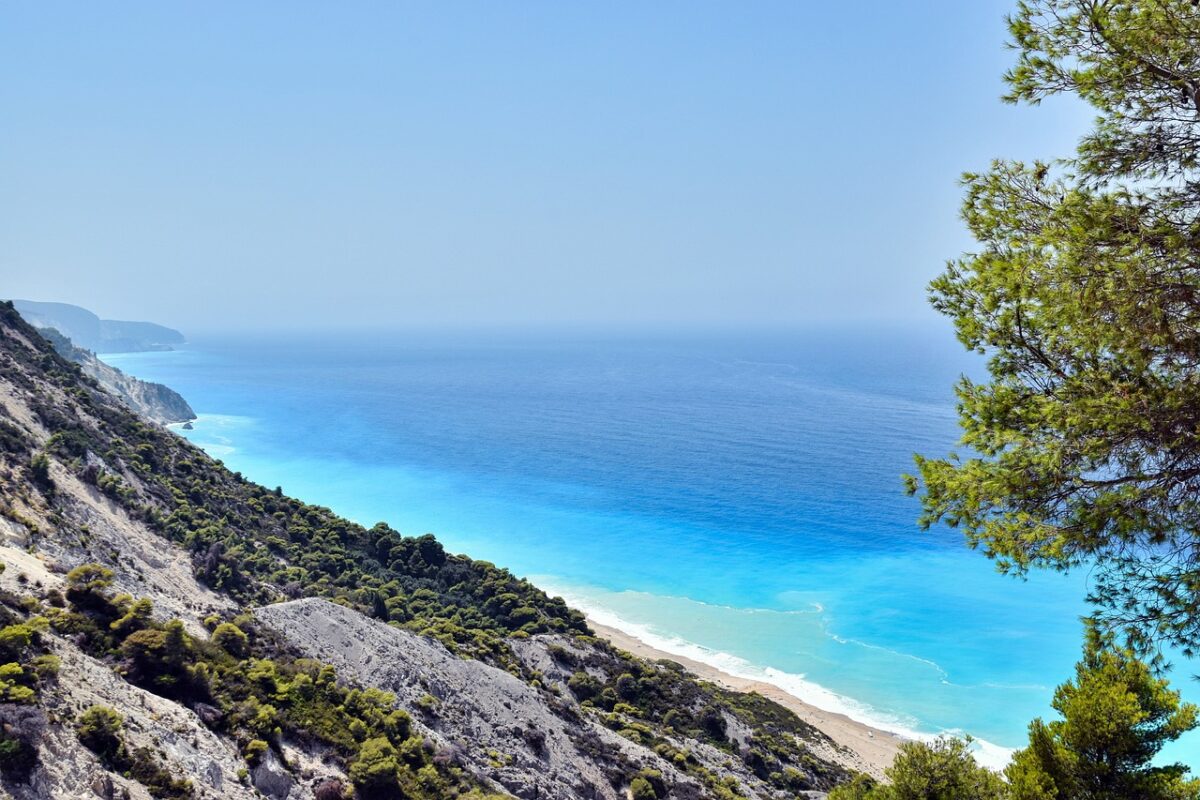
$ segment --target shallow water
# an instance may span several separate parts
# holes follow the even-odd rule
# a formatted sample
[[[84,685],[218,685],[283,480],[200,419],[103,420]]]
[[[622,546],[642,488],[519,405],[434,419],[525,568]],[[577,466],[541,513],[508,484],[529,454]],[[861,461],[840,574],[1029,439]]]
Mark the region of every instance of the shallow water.
[[[1084,577],[1040,575],[1025,583],[997,575],[984,557],[965,548],[956,532],[917,530],[918,503],[904,494],[899,475],[912,469],[912,453],[944,454],[957,438],[951,386],[961,372],[980,369],[942,332],[826,330],[755,336],[605,336],[483,333],[206,339],[178,352],[104,356],[122,369],[178,389],[201,414],[194,430],[181,432],[237,471],[368,524],[385,519],[405,533],[434,532],[452,549],[507,566],[598,617],[663,647],[750,677],[770,680],[810,701],[890,729],[921,732],[964,731],[997,747],[1020,746],[1029,719],[1048,714],[1052,688],[1069,674],[1078,653]],[[1194,665],[1182,665],[1175,682],[1196,697]],[[1172,754],[1199,763],[1200,741],[1184,741]]]

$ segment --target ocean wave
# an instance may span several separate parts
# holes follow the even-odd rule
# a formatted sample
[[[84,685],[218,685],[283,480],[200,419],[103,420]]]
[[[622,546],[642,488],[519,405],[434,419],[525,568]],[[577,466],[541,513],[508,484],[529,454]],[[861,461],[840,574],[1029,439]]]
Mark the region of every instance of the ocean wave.
[[[767,683],[820,710],[845,716],[855,721],[908,740],[932,741],[943,735],[964,736],[965,731],[950,729],[933,732],[919,730],[919,720],[884,712],[858,700],[837,693],[808,679],[802,674],[790,673],[773,667],[757,665],[740,656],[706,647],[671,634],[663,634],[650,625],[629,621],[609,609],[575,593],[541,583],[545,590],[561,596],[571,606],[581,611],[598,624],[618,630],[652,648],[701,663],[738,678]],[[972,737],[971,750],[976,762],[988,768],[999,771],[1009,762],[1014,750],[982,739]]]
[[[209,413],[201,413],[197,412],[197,418],[193,422],[194,426],[202,424],[209,426],[224,428],[244,427],[256,423],[256,418],[250,416],[240,415]]]
[[[896,657],[911,660],[929,666],[941,676],[941,681],[948,685],[955,685],[950,679],[949,673],[937,663],[929,659],[878,645],[872,644],[855,639],[841,637],[831,632],[827,632],[828,636],[836,642],[884,652]]]
[[[677,601],[704,608],[750,615],[764,613],[783,616],[812,616],[824,612],[825,608],[821,603],[813,601],[804,601],[811,609],[777,609],[728,605],[700,600],[682,595],[663,594],[627,589],[618,593],[622,595],[637,597],[652,601]],[[583,610],[583,605],[589,603],[595,605],[594,601],[588,601],[570,588],[562,588],[553,576],[545,575],[528,575],[527,578],[548,594],[560,596],[575,608]]]

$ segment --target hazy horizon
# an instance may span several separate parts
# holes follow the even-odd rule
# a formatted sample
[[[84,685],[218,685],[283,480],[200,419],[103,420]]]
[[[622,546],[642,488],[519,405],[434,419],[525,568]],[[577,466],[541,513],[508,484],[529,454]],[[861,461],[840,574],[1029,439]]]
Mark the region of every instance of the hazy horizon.
[[[254,330],[532,327],[742,329],[864,322],[932,323],[923,288],[945,261],[970,245],[957,218],[959,174],[998,157],[1047,157],[1068,153],[1090,114],[1080,107],[1056,102],[1038,110],[1002,105],[1006,0],[968,4],[936,1],[918,9],[882,3],[849,8],[673,3],[647,7],[379,5],[333,10],[314,5],[97,6],[51,3],[9,8],[0,36],[8,123],[0,131],[0,275],[6,296],[78,304],[107,318],[157,321],[193,335],[219,329]]]

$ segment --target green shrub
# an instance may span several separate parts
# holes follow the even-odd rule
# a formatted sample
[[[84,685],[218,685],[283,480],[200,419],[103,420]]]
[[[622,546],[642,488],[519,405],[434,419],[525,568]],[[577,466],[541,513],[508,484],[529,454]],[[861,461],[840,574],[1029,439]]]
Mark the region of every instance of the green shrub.
[[[211,638],[212,642],[235,658],[242,658],[248,653],[248,635],[233,623],[223,622],[216,626]]]
[[[50,461],[45,453],[38,453],[32,457],[29,466],[31,476],[35,484],[44,491],[49,492],[53,490],[54,486],[50,473]]]
[[[258,764],[269,749],[269,743],[260,739],[252,739],[243,749],[243,756],[247,763],[254,765]]]
[[[76,726],[77,735],[81,743],[98,755],[103,760],[110,761],[116,757],[121,747],[120,733],[124,723],[123,717],[114,709],[100,705],[93,705],[81,714]]]
[[[581,701],[585,701],[593,698],[601,692],[601,686],[597,680],[587,673],[582,671],[578,671],[572,675],[568,682],[568,687],[577,698]]]
[[[630,785],[630,795],[633,800],[657,800],[658,796],[650,782],[644,777],[639,776],[634,778]]]
[[[349,777],[360,794],[366,798],[390,796],[398,790],[398,774],[400,767],[397,750],[386,737],[376,737],[363,742],[358,754],[350,764]]]

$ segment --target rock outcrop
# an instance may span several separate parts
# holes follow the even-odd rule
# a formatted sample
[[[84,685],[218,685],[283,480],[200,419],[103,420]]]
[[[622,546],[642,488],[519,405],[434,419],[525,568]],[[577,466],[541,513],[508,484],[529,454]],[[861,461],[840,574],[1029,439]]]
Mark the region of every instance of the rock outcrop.
[[[141,380],[131,376],[99,359],[94,353],[77,346],[68,338],[55,329],[47,328],[41,331],[43,336],[51,342],[60,355],[79,365],[85,374],[97,381],[104,389],[118,398],[137,414],[158,424],[186,423],[196,419],[196,414],[183,397],[165,385]]]
[[[672,788],[671,797],[699,798],[703,788],[652,752],[638,747],[584,715],[570,696],[542,692],[509,673],[485,664],[456,657],[435,641],[371,620],[350,609],[316,598],[257,608],[254,615],[310,657],[335,666],[343,677],[395,693],[398,705],[410,712],[438,748],[456,753],[460,760],[516,797],[549,800],[621,800],[626,795],[613,784],[613,770],[624,773],[647,768],[662,770]]]

